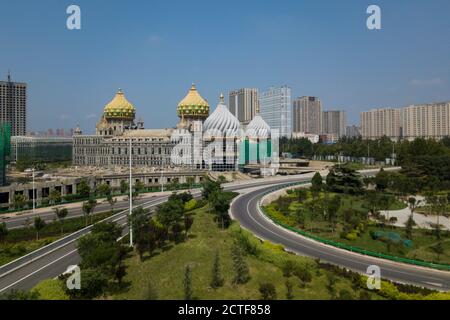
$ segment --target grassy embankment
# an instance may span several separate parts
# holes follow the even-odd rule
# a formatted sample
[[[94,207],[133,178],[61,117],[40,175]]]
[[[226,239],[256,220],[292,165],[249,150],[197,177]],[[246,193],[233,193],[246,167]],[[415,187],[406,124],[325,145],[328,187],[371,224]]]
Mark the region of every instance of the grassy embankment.
[[[213,215],[208,213],[207,206],[194,211],[194,223],[187,241],[158,250],[151,256],[145,256],[144,261],[140,261],[139,257],[135,254],[126,261],[127,267],[127,275],[123,281],[129,285],[123,292],[110,297],[114,299],[146,299],[148,295],[149,285],[156,294],[158,299],[183,299],[183,282],[185,266],[190,265],[192,272],[192,286],[195,299],[261,299],[259,288],[261,283],[271,283],[275,286],[278,299],[286,299],[286,279],[293,284],[293,299],[328,299],[336,297],[359,299],[360,295],[376,299],[382,298],[377,294],[353,285],[352,281],[344,277],[336,276],[337,281],[332,290],[327,289],[328,279],[327,275],[333,272],[321,267],[312,259],[298,256],[285,252],[281,246],[259,241],[247,232],[240,229],[236,221],[229,229],[221,230],[213,220]],[[234,271],[231,250],[233,242],[238,240],[247,242],[257,253],[245,255],[250,271],[250,279],[247,283],[238,285],[233,284]],[[288,260],[299,267],[306,268],[311,274],[312,278],[309,283],[303,284],[296,276],[284,277],[282,269]],[[214,257],[218,250],[220,257],[221,273],[225,281],[222,287],[213,290],[210,285]]]

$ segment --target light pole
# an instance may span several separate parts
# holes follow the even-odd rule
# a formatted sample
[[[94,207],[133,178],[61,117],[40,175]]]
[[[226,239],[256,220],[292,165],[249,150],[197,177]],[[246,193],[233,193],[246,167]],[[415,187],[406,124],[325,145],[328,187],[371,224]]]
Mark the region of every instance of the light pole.
[[[130,224],[129,229],[130,247],[133,247],[133,238],[132,219],[132,141],[130,136],[129,141],[129,208]]]
[[[163,170],[165,169],[161,168],[161,179],[160,177],[161,181],[161,192],[164,192],[164,188],[163,175]]]
[[[32,198],[33,196],[32,203],[32,211],[34,217],[35,211],[35,169],[33,166],[32,171]]]

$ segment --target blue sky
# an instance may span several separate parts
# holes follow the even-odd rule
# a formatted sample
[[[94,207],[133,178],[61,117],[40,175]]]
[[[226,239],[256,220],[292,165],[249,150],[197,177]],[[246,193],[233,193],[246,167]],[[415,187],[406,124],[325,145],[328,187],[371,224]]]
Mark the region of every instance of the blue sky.
[[[61,127],[68,128],[80,123],[85,132],[92,132],[104,106],[121,87],[149,128],[170,127],[176,124],[176,105],[184,96],[193,81],[214,109],[220,93],[242,87],[255,87],[261,90],[273,85],[290,85],[294,96],[313,95],[321,97],[325,109],[345,109],[350,123],[359,123],[359,111],[377,107],[397,107],[414,103],[450,100],[450,0],[397,0],[393,1],[363,0],[330,1],[320,0],[271,1],[267,0],[187,1],[131,1],[75,0],[9,1],[1,0],[0,25],[3,34],[0,43],[0,77],[4,79],[9,68],[14,80],[27,82],[29,86],[29,130]],[[369,31],[366,27],[366,8],[371,4],[380,5],[382,12],[382,31]],[[82,29],[73,31],[66,30],[66,7],[74,3],[81,7]]]

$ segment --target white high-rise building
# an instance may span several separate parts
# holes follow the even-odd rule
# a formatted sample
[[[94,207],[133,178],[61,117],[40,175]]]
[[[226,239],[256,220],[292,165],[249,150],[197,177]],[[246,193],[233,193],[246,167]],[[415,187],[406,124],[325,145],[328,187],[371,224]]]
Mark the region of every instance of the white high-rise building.
[[[310,134],[322,134],[322,120],[322,103],[318,97],[304,96],[298,98],[294,100],[293,105],[293,132],[302,132]]]
[[[399,139],[401,136],[401,114],[400,109],[388,108],[386,109],[373,109],[365,112],[361,112],[360,116],[361,122],[361,134],[363,139],[376,139],[385,136],[392,139]]]
[[[450,102],[443,102],[441,103],[437,103],[418,105],[413,105],[403,108],[401,112],[401,121],[403,138],[410,139],[418,137],[430,137],[438,139],[446,136],[450,136]]]
[[[237,117],[241,124],[246,125],[251,121],[256,114],[256,111],[258,107],[258,89],[254,88],[241,88],[243,89],[234,90],[229,93],[229,111],[236,117]]]
[[[347,125],[346,116],[346,111],[323,111],[323,133],[327,134],[331,134],[336,137],[339,138],[346,134],[346,123]]]
[[[282,86],[280,87],[270,87],[268,90],[261,93],[259,99],[260,114],[272,130],[279,130],[279,135],[282,137],[290,137],[292,133],[291,122],[291,89],[287,86]]]

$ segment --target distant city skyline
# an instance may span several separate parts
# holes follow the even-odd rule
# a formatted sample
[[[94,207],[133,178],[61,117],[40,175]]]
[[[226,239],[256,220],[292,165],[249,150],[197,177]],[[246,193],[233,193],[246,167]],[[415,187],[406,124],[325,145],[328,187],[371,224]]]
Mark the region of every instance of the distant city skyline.
[[[446,0],[397,2],[376,0],[382,11],[382,30],[372,32],[366,28],[366,8],[372,2],[352,0],[344,2],[313,1],[255,1],[218,3],[207,1],[128,2],[126,13],[121,3],[83,0],[76,3],[82,9],[82,30],[68,31],[65,25],[67,2],[43,1],[38,3],[26,1],[7,2],[7,10],[0,11],[0,25],[6,32],[1,43],[2,56],[0,80],[5,80],[9,69],[13,81],[27,83],[28,131],[43,131],[50,127],[73,128],[79,123],[84,132],[92,132],[106,104],[111,100],[118,88],[122,88],[137,110],[137,115],[145,120],[146,127],[173,127],[177,120],[173,110],[193,81],[212,106],[217,105],[219,93],[246,87],[264,90],[271,86],[288,85],[292,90],[292,98],[303,96],[319,96],[325,110],[339,109],[347,112],[348,124],[359,124],[360,112],[376,108],[399,107],[450,100],[450,43],[443,40],[450,29],[450,22],[447,18],[450,3]]]

